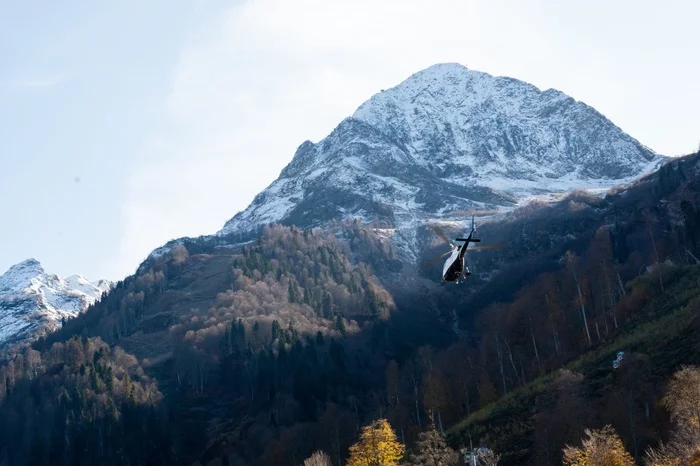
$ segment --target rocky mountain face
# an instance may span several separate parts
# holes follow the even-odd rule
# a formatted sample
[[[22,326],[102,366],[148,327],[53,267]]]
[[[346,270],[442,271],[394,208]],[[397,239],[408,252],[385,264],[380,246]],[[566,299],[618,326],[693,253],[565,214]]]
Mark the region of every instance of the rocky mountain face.
[[[47,273],[36,259],[29,259],[13,266],[0,277],[0,347],[10,343],[30,341],[48,331],[57,329],[61,324],[61,320],[75,317],[85,310],[114,285],[106,279],[92,282],[78,274],[63,278]]]
[[[418,72],[394,88],[379,93],[360,106],[353,115],[340,123],[331,134],[318,143],[304,142],[276,181],[257,196],[248,208],[234,216],[217,235],[221,237],[255,231],[261,225],[272,222],[308,227],[349,216],[381,221],[397,232],[410,249],[415,240],[415,227],[428,219],[465,219],[464,210],[498,211],[509,210],[533,198],[578,189],[605,189],[634,180],[658,168],[665,159],[626,134],[594,109],[554,89],[541,91],[534,86],[512,78],[496,77],[455,64],[439,64]]]

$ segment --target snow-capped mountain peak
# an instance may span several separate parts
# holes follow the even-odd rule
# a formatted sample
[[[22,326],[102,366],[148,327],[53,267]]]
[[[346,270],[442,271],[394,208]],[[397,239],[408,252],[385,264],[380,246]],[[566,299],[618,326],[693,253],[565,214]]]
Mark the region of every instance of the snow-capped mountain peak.
[[[0,278],[0,346],[9,342],[31,341],[47,331],[58,328],[62,319],[76,316],[101,297],[104,292],[109,291],[113,284],[105,280],[93,283],[78,274],[63,279],[56,275],[46,273],[40,262],[31,258],[10,267]]]
[[[434,65],[413,75],[398,85],[374,95],[319,143],[303,142],[277,180],[255,198],[249,207],[229,220],[217,236],[247,234],[267,223],[278,222],[306,227],[349,216],[381,220],[404,232],[402,242],[410,241],[411,230],[428,218],[448,218],[470,209],[498,210],[509,209],[534,196],[568,192],[574,189],[604,189],[632,181],[658,167],[665,159],[625,133],[593,108],[554,89],[542,91],[533,85],[509,77],[497,77],[452,63]]]
[[[529,195],[534,190],[568,191],[572,188],[614,184],[643,172],[647,173],[657,167],[661,157],[625,133],[593,108],[555,89],[539,90],[536,86],[509,77],[497,77],[453,63],[435,65],[415,74],[397,86],[374,96],[358,108],[353,116],[379,129],[383,134],[390,135],[407,148],[415,162],[436,171],[446,171],[449,179],[460,184],[476,183],[516,195]]]

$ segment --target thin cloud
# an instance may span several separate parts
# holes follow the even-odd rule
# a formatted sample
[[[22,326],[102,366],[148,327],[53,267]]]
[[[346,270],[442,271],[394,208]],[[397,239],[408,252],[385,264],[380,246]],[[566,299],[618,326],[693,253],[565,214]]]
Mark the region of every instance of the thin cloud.
[[[12,87],[23,88],[48,88],[53,87],[63,82],[67,79],[67,74],[57,74],[39,78],[34,78],[15,81],[12,85]]]

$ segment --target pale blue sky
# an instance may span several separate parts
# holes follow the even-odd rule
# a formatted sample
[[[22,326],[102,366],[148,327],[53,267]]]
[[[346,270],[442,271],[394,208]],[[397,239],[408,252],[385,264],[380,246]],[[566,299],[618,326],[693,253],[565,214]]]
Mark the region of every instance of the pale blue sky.
[[[119,279],[132,272],[151,250],[176,237],[213,233],[275,178],[304,139],[319,140],[372,94],[399,83],[412,73],[438,62],[458,62],[482,71],[519,78],[543,88],[554,87],[595,107],[628,133],[661,154],[678,155],[696,150],[700,141],[699,34],[700,3],[692,1],[474,0],[240,0],[118,0],[48,2],[0,0],[0,259],[0,273],[16,262],[35,256],[48,271],[64,276],[79,272],[89,278]]]

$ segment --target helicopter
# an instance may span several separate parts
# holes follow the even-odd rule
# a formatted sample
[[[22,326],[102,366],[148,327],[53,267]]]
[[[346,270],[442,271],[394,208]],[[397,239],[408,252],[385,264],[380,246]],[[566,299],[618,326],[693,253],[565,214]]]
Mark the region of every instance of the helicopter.
[[[450,250],[433,259],[424,265],[425,269],[444,257],[449,255],[443,266],[441,282],[445,282],[458,284],[472,274],[466,264],[466,253],[470,243],[476,243],[481,242],[481,239],[475,237],[476,230],[475,226],[474,215],[472,215],[472,221],[470,234],[466,238],[456,237],[455,242],[461,242],[464,244],[454,245],[439,227],[432,225],[433,230],[437,233],[440,238],[450,246]],[[477,250],[503,248],[503,244],[493,244],[491,245],[481,245],[470,248],[471,251]]]

